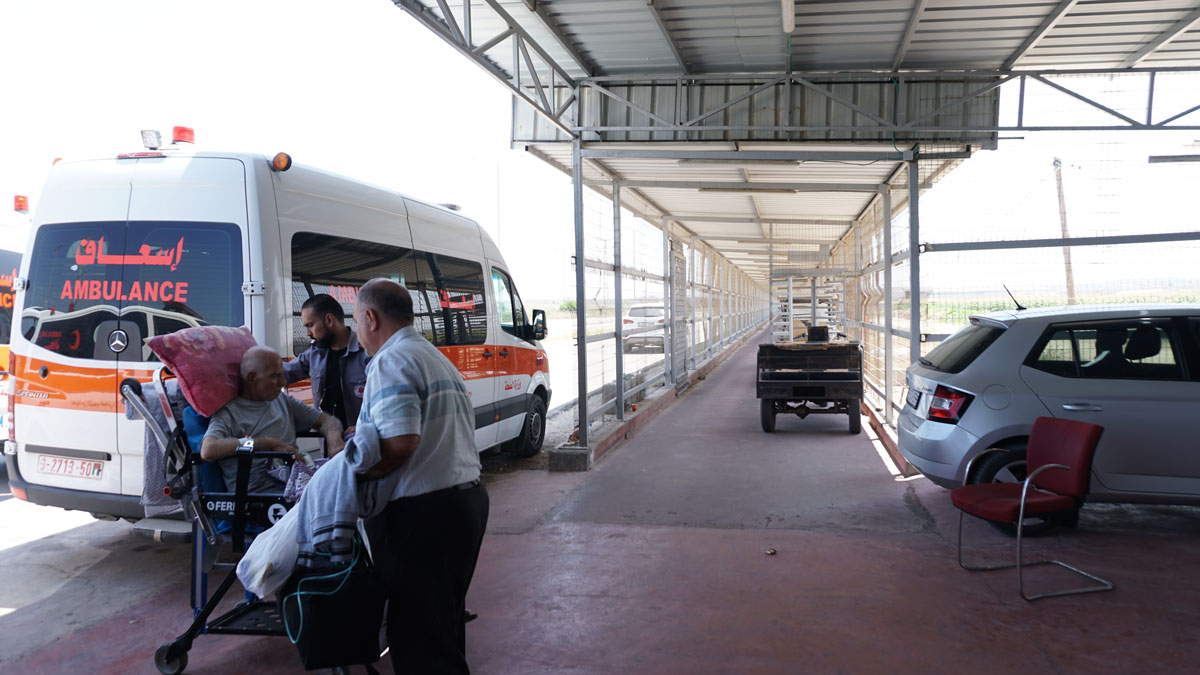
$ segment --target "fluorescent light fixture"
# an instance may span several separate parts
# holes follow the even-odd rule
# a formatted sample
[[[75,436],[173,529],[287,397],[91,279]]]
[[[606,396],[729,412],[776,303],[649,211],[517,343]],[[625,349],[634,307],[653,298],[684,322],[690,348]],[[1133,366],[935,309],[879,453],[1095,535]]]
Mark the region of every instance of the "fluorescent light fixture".
[[[795,30],[795,0],[781,0],[782,8],[782,26],[784,32],[790,34]]]
[[[698,188],[698,192],[716,192],[746,194],[772,193],[797,194],[799,191],[792,189],[759,189],[740,187],[732,187],[728,188],[720,187],[705,187],[703,188]]]

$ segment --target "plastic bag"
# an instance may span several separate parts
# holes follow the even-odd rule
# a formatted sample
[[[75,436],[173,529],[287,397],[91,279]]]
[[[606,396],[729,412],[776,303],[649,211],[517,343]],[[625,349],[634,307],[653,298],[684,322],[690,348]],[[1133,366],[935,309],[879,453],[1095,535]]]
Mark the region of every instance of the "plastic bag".
[[[276,592],[288,580],[295,566],[299,550],[297,509],[293,508],[271,527],[256,537],[238,564],[236,573],[246,590],[251,592],[263,599]]]

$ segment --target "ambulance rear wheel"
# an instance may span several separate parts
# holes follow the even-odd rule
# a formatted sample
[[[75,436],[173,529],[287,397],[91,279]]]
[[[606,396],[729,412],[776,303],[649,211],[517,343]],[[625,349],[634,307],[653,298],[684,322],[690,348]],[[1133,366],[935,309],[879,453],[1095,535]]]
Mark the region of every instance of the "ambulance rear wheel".
[[[532,457],[540,452],[543,446],[546,423],[546,403],[539,395],[532,395],[528,409],[522,434],[512,448],[512,453],[518,457],[525,458]]]
[[[156,650],[154,658],[157,669],[164,675],[179,675],[184,672],[188,662],[187,651],[175,647],[174,643],[165,643]]]

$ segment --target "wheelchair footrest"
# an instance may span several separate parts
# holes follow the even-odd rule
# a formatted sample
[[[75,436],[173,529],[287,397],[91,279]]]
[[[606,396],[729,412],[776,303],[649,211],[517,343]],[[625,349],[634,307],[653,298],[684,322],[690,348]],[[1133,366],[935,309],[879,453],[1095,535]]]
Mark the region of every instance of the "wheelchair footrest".
[[[263,635],[286,635],[276,601],[258,600],[253,602],[240,604],[211,622],[207,628],[207,633],[222,634]]]

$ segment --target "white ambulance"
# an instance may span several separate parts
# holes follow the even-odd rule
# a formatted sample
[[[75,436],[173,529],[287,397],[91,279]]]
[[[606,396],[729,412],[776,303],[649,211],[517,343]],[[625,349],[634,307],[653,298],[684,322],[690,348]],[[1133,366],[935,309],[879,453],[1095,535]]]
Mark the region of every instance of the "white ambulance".
[[[291,358],[310,347],[299,317],[302,303],[313,294],[328,293],[342,302],[350,323],[358,287],[373,277],[391,278],[405,285],[413,295],[417,328],[457,365],[473,400],[478,451],[503,444],[519,455],[533,455],[541,448],[550,393],[547,357],[539,342],[545,335],[545,312],[527,313],[498,248],[478,224],[454,212],[367,184],[292,163],[290,156],[195,151],[190,145],[190,130],[177,127],[174,142],[161,147],[155,132],[142,132],[146,150],[86,161],[62,161],[52,169],[35,212],[28,247],[17,278],[10,360],[9,437],[4,447],[13,495],[31,502],[129,519],[142,518],[144,425],[125,419],[117,383],[131,376],[147,381],[156,366],[143,338],[195,325],[248,326],[258,341]],[[308,395],[308,383],[296,383],[293,394]]]

